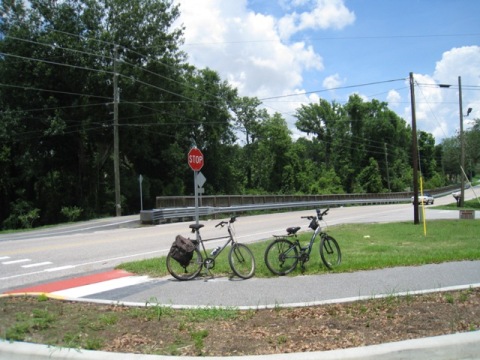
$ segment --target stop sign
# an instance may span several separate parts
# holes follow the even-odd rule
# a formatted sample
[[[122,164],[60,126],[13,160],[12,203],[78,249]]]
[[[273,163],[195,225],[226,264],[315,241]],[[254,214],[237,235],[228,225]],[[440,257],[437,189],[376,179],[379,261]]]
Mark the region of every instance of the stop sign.
[[[204,160],[203,153],[197,148],[193,148],[189,151],[188,156],[188,163],[191,169],[195,171],[200,171],[204,164]]]

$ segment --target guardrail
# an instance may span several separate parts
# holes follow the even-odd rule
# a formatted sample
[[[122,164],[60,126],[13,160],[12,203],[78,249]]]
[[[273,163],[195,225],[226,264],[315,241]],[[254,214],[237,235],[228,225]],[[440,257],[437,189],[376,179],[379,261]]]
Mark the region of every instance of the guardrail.
[[[253,204],[243,205],[236,205],[224,207],[215,207],[207,206],[199,207],[199,216],[206,216],[226,213],[230,214],[234,213],[251,211],[270,210],[316,207],[354,205],[398,203],[410,202],[410,197],[405,198],[389,199],[376,198],[378,199],[361,199],[339,200],[311,201],[300,202],[280,203]],[[186,207],[182,208],[165,208],[140,211],[140,219],[142,223],[155,223],[177,219],[183,220],[195,218],[195,207]]]
[[[399,193],[365,194],[308,195],[230,195],[204,196],[200,197],[199,216],[210,216],[220,214],[229,214],[252,211],[285,209],[334,206],[402,203],[411,201],[412,192],[403,192]],[[150,210],[142,210],[140,214],[141,223],[156,223],[168,221],[195,219],[194,196],[168,196],[166,197],[156,197],[157,208]],[[458,188],[456,185],[427,191],[435,197],[442,196],[450,193]]]

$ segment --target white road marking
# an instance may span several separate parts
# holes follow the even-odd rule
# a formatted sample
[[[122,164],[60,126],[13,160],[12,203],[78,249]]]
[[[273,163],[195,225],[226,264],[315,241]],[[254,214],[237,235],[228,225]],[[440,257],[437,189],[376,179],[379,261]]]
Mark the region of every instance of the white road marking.
[[[19,263],[32,261],[30,260],[32,259],[20,259],[18,260],[14,260],[10,261],[2,262],[3,265],[7,265]]]
[[[26,265],[22,265],[22,268],[27,268],[38,267],[52,264],[52,262],[47,262],[49,261],[45,262],[44,262],[32,264]]]
[[[75,265],[68,265],[66,266],[65,266],[53,268],[43,270],[43,271],[47,272],[62,271],[60,270],[70,269],[76,267]]]
[[[71,298],[78,298],[93,294],[107,291],[115,289],[139,284],[152,280],[147,276],[130,276],[121,278],[109,280],[102,282],[77,287],[58,291],[52,293],[52,294],[66,297]]]

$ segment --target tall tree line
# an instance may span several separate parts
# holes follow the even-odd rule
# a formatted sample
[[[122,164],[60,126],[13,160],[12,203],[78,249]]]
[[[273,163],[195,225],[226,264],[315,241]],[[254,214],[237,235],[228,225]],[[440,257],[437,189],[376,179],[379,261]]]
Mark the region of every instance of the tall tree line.
[[[269,114],[257,98],[242,97],[212,69],[198,69],[188,63],[187,55],[178,49],[183,40],[183,28],[173,26],[181,13],[171,0],[32,0],[27,7],[23,0],[3,0],[0,26],[0,228],[19,228],[114,214],[113,119],[113,81],[115,68],[118,76],[119,131],[122,210],[124,214],[137,213],[140,207],[139,174],[143,177],[142,189],[145,208],[154,207],[156,195],[185,195],[193,192],[193,175],[187,164],[186,154],[193,145],[202,149],[206,159],[203,171],[207,179],[205,186],[207,194],[283,193],[294,194],[404,191],[412,185],[410,127],[383,103],[376,100],[368,102],[353,94],[345,105],[320,100],[317,104],[305,105],[296,110],[296,127],[306,135],[295,141],[281,113]],[[435,145],[431,134],[420,133],[421,169],[426,179],[439,186],[447,179],[453,180],[443,149]],[[472,155],[471,161],[478,164],[479,158]]]

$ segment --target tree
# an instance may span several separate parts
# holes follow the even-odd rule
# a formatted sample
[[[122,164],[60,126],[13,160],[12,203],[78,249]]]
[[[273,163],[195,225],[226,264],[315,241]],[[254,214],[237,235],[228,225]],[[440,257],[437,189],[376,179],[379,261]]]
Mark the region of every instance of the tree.
[[[478,167],[480,164],[480,119],[474,119],[474,125],[469,130],[465,132],[465,140],[466,170],[467,175],[472,179],[474,175],[478,172]]]
[[[460,163],[460,152],[459,139],[454,137],[450,137],[452,138],[447,138],[442,141],[442,163],[443,169],[446,175],[450,182],[454,182],[459,181],[458,177],[460,173],[459,165]]]
[[[0,34],[0,51],[4,54],[0,59],[1,88],[0,95],[2,134],[7,140],[2,148],[0,166],[11,174],[15,187],[8,183],[2,183],[1,204],[6,205],[24,200],[41,209],[39,223],[50,223],[58,220],[62,206],[80,206],[86,215],[113,211],[111,148],[113,138],[111,108],[113,90],[111,84],[115,47],[118,51],[122,99],[120,123],[123,130],[138,118],[145,122],[147,115],[152,124],[158,120],[158,109],[142,105],[140,101],[161,99],[161,93],[175,93],[167,89],[178,81],[171,70],[185,57],[178,49],[183,30],[171,27],[179,14],[178,8],[169,1],[129,1],[119,0],[107,1],[77,0],[55,1],[31,0],[27,8],[22,1],[4,1]],[[135,174],[136,159],[135,151],[145,143],[138,132],[121,131],[121,144],[137,144],[137,149],[122,148],[122,169],[123,181]],[[4,218],[9,206],[1,207],[0,223]],[[131,201],[130,193],[125,192],[125,202]],[[159,82],[167,82],[160,89]]]
[[[369,165],[362,170],[358,176],[358,183],[363,191],[361,192],[374,193],[378,193],[383,192],[382,180],[378,164],[374,158],[369,158]]]
[[[420,131],[418,135],[418,142],[419,162],[420,170],[424,178],[428,180],[436,175],[436,166],[437,168],[435,157],[435,141],[434,136],[430,134],[423,131]]]
[[[296,125],[299,130],[307,133],[307,135],[314,134],[324,147],[324,160],[327,168],[330,166],[330,160],[332,152],[332,142],[334,135],[335,127],[339,119],[341,106],[335,102],[330,103],[324,99],[320,99],[318,104],[302,105],[296,112],[295,117],[297,118]]]
[[[245,168],[246,180],[246,188],[252,188],[252,169],[255,165],[253,162],[253,153],[255,146],[254,142],[259,139],[260,124],[268,118],[268,112],[264,109],[260,109],[261,102],[258,98],[242,97],[237,97],[232,104],[232,110],[234,117],[234,128],[245,136],[244,145],[243,167]]]

